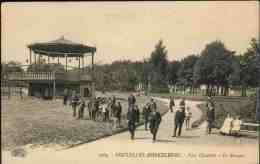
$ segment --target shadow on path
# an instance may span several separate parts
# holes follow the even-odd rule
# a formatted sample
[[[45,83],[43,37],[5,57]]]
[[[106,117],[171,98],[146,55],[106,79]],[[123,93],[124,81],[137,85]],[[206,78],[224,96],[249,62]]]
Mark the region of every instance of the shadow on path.
[[[174,137],[177,138],[186,139],[190,139],[199,138],[201,136],[180,136],[178,137]]]
[[[135,140],[141,140],[152,139],[150,137],[135,137]]]
[[[169,143],[175,143],[177,141],[163,139],[157,139],[156,142]]]

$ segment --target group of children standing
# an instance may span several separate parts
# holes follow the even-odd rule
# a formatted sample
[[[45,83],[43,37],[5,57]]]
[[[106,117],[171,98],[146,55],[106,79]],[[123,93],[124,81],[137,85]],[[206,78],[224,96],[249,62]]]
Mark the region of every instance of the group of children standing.
[[[77,117],[77,119],[83,119],[84,113],[85,108],[87,107],[89,112],[89,118],[92,120],[97,120],[97,117],[102,117],[102,121],[106,122],[112,120],[115,128],[121,126],[121,121],[122,107],[120,101],[116,102],[116,99],[114,95],[112,98],[109,97],[106,103],[102,103],[100,99],[96,98],[95,99],[93,103],[92,103],[91,99],[86,106],[86,103],[83,97],[82,97],[74,91],[71,97],[70,97],[66,94],[64,95],[63,102],[64,105],[68,105],[67,104],[70,99],[70,104],[72,108],[73,113],[73,117]]]

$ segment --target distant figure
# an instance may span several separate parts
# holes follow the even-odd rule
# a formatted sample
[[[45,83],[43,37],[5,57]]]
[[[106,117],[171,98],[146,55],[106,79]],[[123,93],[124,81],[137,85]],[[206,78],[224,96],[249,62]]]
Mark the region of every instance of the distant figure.
[[[215,120],[215,110],[213,105],[212,104],[213,103],[208,104],[207,117],[207,132],[206,130],[207,134],[211,134],[212,129],[213,127],[213,123]]]
[[[136,99],[134,95],[132,93],[128,98],[128,109],[136,103]]]
[[[95,98],[94,103],[94,110],[92,114],[93,118],[93,120],[96,120],[98,111],[99,109],[100,102],[99,102],[98,98]]]
[[[120,102],[119,101],[117,105],[116,116],[118,124],[118,127],[122,126],[121,125],[121,117],[122,111],[122,107]]]
[[[64,105],[66,106],[67,104],[68,99],[69,95],[68,94],[68,90],[66,88],[64,91],[63,104]]]
[[[84,110],[86,106],[85,102],[86,101],[82,98],[81,97],[80,104],[78,112],[78,119],[83,119],[84,114]]]
[[[155,110],[157,109],[153,108],[151,113],[150,116],[150,132],[152,133],[153,137],[153,141],[156,141],[156,137],[159,127],[159,126],[161,122],[161,114],[157,111]]]
[[[105,115],[105,121],[109,121],[110,110],[109,107],[110,109],[110,104],[107,104],[105,110],[106,108]]]
[[[137,105],[134,105],[134,109],[136,116],[136,122],[139,123],[140,121],[140,113],[139,109]]]
[[[176,137],[176,133],[178,128],[178,136],[181,136],[182,126],[184,122],[185,118],[185,99],[182,99],[180,103],[180,108],[176,111],[175,116],[174,123],[175,121],[174,133],[172,137]]]
[[[210,105],[214,107],[214,103],[212,97],[208,96],[207,99],[206,106],[208,109]]]
[[[226,135],[231,135],[231,131],[233,126],[233,120],[234,120],[228,112],[226,119],[225,117],[225,119],[223,124],[220,130],[220,133],[225,135],[228,134]]]
[[[116,98],[113,94],[112,99],[112,105],[116,105]]]
[[[173,112],[173,108],[175,105],[174,99],[171,95],[170,97],[170,101],[169,106],[171,113]]]
[[[71,103],[73,111],[73,117],[76,117],[76,109],[79,103],[79,99],[78,95],[74,94],[73,94]]]
[[[107,105],[105,104],[103,104],[102,107],[102,112],[103,122],[107,121],[106,120],[106,119]]]
[[[116,104],[111,104],[111,116],[113,123],[113,127],[116,128],[117,126],[117,118],[116,115],[117,117],[117,112],[118,108],[117,108]]]
[[[150,99],[150,104],[151,110],[155,109],[156,110],[157,109],[157,105],[153,98]]]
[[[148,125],[149,121],[149,117],[151,112],[150,104],[148,103],[144,106],[143,111],[143,113],[145,126],[145,130],[147,130]]]
[[[87,107],[89,114],[90,121],[92,118],[92,101],[90,101],[87,103]]]
[[[185,118],[186,130],[190,129],[190,120],[192,116],[192,114],[189,107],[188,106],[185,112],[187,112],[185,114]]]
[[[127,114],[128,128],[129,131],[131,135],[131,140],[135,139],[134,138],[136,126],[135,124],[136,122],[136,115],[134,111],[134,108],[132,107],[130,107],[128,112]]]

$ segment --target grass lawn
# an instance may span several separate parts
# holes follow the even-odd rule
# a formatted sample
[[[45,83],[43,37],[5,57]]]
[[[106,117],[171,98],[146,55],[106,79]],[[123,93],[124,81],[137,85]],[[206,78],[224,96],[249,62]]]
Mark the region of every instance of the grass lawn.
[[[111,123],[97,122],[89,120],[88,111],[85,110],[83,121],[72,117],[72,111],[70,106],[64,107],[61,100],[51,101],[45,101],[43,100],[26,98],[21,101],[19,98],[13,98],[10,100],[3,99],[1,105],[1,118],[2,122],[1,127],[1,134],[2,138],[1,142],[3,150],[9,150],[29,144],[36,146],[39,145],[58,145],[66,147],[88,142],[124,130],[127,126],[126,121],[127,103],[126,99],[128,95],[122,95],[118,94],[117,97],[123,98],[121,101],[123,109],[122,127],[118,129],[113,129]],[[161,102],[157,102],[160,112],[164,113],[169,109]],[[144,97],[137,97],[137,102],[139,105],[148,100]]]

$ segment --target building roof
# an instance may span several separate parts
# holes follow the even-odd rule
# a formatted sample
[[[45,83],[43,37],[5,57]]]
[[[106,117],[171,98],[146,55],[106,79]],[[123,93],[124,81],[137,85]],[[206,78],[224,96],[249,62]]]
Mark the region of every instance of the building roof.
[[[51,41],[47,42],[37,43],[33,43],[29,45],[28,44],[28,48],[32,50],[34,53],[48,56],[53,57],[65,57],[66,55],[69,57],[77,57],[82,56],[86,53],[92,53],[96,52],[96,47],[93,47],[78,43],[66,39],[62,36],[61,38]]]

